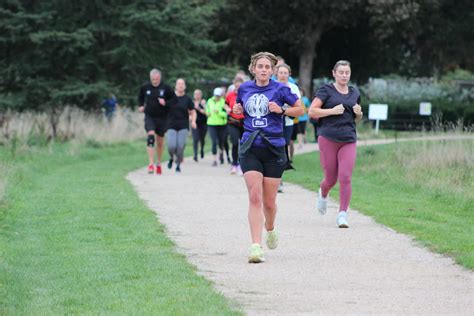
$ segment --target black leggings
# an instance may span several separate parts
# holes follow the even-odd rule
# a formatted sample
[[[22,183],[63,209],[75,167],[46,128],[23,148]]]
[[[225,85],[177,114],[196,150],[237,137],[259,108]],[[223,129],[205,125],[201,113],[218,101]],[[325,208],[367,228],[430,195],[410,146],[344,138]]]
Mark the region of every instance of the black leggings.
[[[212,154],[215,155],[217,154],[217,145],[221,151],[224,149],[224,143],[226,134],[226,130],[227,126],[225,125],[215,125],[217,126],[208,125],[209,133],[211,138],[212,144]]]
[[[239,164],[238,159],[238,153],[240,140],[242,136],[243,132],[243,127],[232,124],[227,124],[228,132],[229,136],[230,134],[230,138],[232,146],[232,164],[233,166],[237,166]]]
[[[198,143],[202,144],[201,145],[200,147],[201,149],[201,157],[205,156],[204,155],[205,138],[207,133],[207,126],[208,125],[204,124],[202,125],[198,125],[196,129],[192,129],[193,146],[194,156],[196,159],[198,156]]]

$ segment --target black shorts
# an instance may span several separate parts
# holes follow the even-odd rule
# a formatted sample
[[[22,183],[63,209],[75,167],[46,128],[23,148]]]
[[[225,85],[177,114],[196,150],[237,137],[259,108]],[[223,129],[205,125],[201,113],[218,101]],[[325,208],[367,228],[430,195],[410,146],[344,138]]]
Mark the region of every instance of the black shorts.
[[[164,136],[167,129],[167,122],[166,118],[158,117],[152,117],[148,115],[145,114],[145,120],[144,118],[145,125],[145,129],[147,133],[150,131],[155,131],[155,132],[158,136],[162,137]]]
[[[298,127],[299,123],[295,123],[293,126],[293,130],[291,136],[291,138],[290,139],[294,141],[297,139],[298,129]]]
[[[281,178],[287,164],[287,158],[285,150],[285,146],[281,146],[276,148],[279,153],[280,154],[276,155],[271,150],[266,147],[251,147],[247,152],[242,155],[239,155],[239,161],[241,168],[244,173],[248,171],[256,171],[262,173],[264,177],[275,178]]]
[[[301,134],[305,134],[306,130],[306,125],[307,121],[302,121],[298,122],[298,133]]]

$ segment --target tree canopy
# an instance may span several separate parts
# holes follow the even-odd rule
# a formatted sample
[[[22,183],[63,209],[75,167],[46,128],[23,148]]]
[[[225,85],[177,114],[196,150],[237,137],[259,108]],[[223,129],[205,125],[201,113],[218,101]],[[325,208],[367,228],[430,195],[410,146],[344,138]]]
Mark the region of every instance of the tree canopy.
[[[108,92],[116,92],[124,103],[135,105],[138,86],[147,79],[149,70],[155,66],[163,71],[166,81],[182,77],[192,84],[207,79],[218,81],[223,77],[232,77],[231,69],[246,68],[251,54],[263,50],[283,56],[293,69],[294,75],[300,79],[300,84],[308,90],[314,77],[330,76],[331,67],[339,59],[349,59],[353,66],[353,80],[365,81],[368,77],[392,73],[409,76],[438,76],[457,67],[474,70],[473,50],[474,40],[474,3],[469,0],[350,0],[344,1],[322,0],[297,0],[290,2],[235,0],[184,0],[164,1],[142,0],[132,2],[119,0],[69,2],[65,1],[1,0],[0,12],[0,108],[49,110],[69,105],[91,108],[96,106]]]

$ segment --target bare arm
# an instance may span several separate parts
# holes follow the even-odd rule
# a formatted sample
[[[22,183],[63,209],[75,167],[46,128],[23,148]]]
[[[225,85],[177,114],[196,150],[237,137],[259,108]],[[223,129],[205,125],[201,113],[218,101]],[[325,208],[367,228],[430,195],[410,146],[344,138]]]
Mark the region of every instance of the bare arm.
[[[188,110],[190,123],[191,123],[191,127],[194,129],[196,129],[197,126],[196,123],[197,114],[195,110],[194,109],[192,110]]]
[[[297,99],[295,103],[289,108],[284,111],[282,107],[280,107],[277,103],[273,102],[274,101],[269,102],[269,108],[270,112],[276,113],[283,114],[283,113],[288,116],[296,117],[300,116],[304,114],[304,109],[300,99]]]
[[[322,107],[323,103],[319,98],[315,97],[312,102],[308,112],[310,118],[315,119],[316,119],[333,115],[339,115],[343,113],[344,111],[344,107],[341,103],[333,108],[329,109],[323,109]]]

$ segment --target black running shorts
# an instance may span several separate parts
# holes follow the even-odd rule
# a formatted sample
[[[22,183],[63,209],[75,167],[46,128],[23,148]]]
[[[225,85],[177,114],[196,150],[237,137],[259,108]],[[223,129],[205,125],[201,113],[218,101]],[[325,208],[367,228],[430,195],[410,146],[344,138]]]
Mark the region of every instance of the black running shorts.
[[[242,155],[239,156],[239,161],[241,168],[244,173],[248,171],[256,171],[262,173],[264,177],[275,178],[281,178],[287,164],[287,158],[284,146],[276,148],[279,154],[277,155],[270,150],[266,147],[252,147],[246,152]]]
[[[162,137],[164,136],[167,129],[167,122],[166,118],[156,117],[152,117],[148,115],[145,114],[145,120],[144,118],[145,124],[145,129],[147,133],[150,131],[155,131],[156,135]]]

